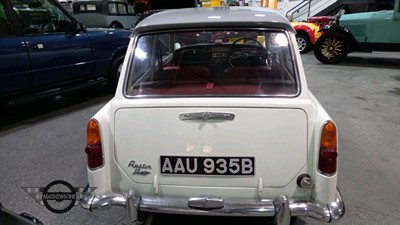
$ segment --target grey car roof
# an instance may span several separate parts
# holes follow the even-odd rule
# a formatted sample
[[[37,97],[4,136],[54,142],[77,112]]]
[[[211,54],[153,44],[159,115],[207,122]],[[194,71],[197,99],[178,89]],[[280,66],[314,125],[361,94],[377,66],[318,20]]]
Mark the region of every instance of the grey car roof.
[[[232,27],[247,28],[245,27],[254,28],[279,28],[294,32],[295,32],[287,19],[283,15],[276,11],[271,9],[260,7],[243,7],[236,6],[232,7],[219,7],[197,8],[175,9],[169,10],[165,10],[148,17],[139,23],[135,28],[135,33],[138,32],[164,29],[197,28]]]

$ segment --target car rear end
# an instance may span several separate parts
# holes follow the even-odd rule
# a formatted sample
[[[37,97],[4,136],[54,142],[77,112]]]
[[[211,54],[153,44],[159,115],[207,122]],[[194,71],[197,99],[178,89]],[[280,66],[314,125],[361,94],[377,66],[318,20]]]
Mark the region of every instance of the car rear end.
[[[83,206],[92,210],[105,208],[111,205],[125,205],[131,217],[136,218],[139,212],[153,212],[206,215],[253,216],[263,216],[276,217],[276,224],[288,224],[291,216],[310,216],[327,222],[342,217],[342,201],[336,189],[337,175],[337,128],[326,112],[308,90],[299,54],[294,48],[295,37],[293,31],[287,29],[291,25],[240,29],[230,26],[212,27],[205,32],[203,28],[167,29],[136,28],[123,68],[123,76],[114,98],[88,122],[88,143],[86,150],[88,161],[89,185],[98,188],[83,201]],[[218,35],[221,41],[204,38]]]

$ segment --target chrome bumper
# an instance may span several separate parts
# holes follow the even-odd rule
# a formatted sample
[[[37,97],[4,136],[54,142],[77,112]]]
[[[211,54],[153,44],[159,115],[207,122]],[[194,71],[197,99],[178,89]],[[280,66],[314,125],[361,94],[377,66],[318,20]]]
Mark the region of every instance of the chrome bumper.
[[[245,216],[268,217],[275,217],[275,223],[278,225],[289,225],[291,216],[301,216],[310,217],[328,223],[339,220],[345,214],[345,207],[339,191],[337,191],[335,201],[328,204],[322,204],[310,202],[292,200],[283,195],[275,199],[263,199],[259,201],[254,201],[233,200],[225,201],[220,198],[201,197],[189,198],[171,198],[165,197],[161,198],[152,196],[138,195],[132,189],[126,194],[119,194],[111,193],[100,196],[89,195],[81,200],[81,206],[92,211],[106,209],[113,205],[124,206],[126,210],[125,222],[132,224],[136,224],[138,211],[160,213],[199,215],[218,216]]]

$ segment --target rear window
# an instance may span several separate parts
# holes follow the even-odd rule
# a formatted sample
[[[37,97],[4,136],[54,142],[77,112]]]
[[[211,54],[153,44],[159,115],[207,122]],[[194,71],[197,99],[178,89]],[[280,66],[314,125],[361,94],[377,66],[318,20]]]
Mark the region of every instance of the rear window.
[[[299,94],[299,83],[294,61],[287,34],[281,31],[269,30],[262,31],[258,30],[216,30],[212,31],[193,31],[161,33],[142,35],[138,38],[129,64],[128,75],[125,90],[127,96],[138,97],[155,96],[153,97],[190,96],[293,96]]]

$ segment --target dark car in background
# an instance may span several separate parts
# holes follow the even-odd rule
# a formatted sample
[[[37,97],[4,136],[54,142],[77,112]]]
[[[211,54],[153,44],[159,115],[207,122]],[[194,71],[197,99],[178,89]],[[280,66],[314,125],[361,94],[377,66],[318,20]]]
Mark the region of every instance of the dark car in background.
[[[54,0],[0,0],[0,102],[14,104],[22,99],[26,101],[33,98],[43,97],[56,92],[71,90],[107,80],[110,87],[115,87],[118,80],[120,70],[128,44],[131,31],[112,29],[89,29],[76,20],[60,3]]]
[[[43,224],[40,220],[33,216],[27,213],[22,213],[18,214],[3,207],[1,203],[0,204],[0,225],[43,225]]]

